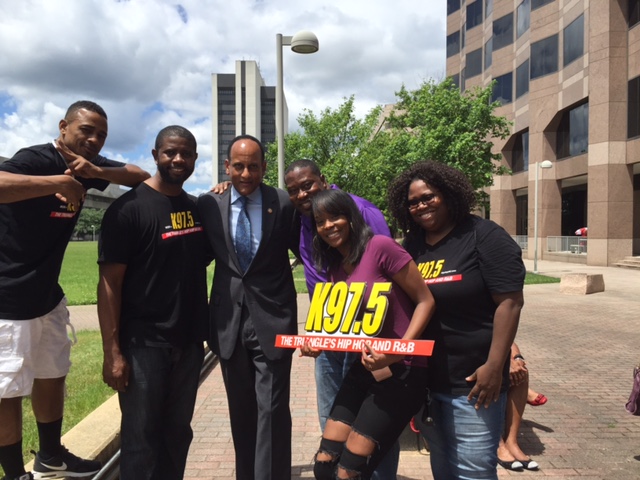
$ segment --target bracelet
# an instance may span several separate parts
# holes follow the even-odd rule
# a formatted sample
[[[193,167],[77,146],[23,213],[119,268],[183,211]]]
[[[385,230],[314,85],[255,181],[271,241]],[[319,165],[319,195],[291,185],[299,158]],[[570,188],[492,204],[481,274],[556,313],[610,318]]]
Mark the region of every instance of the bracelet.
[[[519,359],[523,361],[525,361],[525,358],[520,354],[516,354],[518,355],[513,356],[513,360],[517,360]]]

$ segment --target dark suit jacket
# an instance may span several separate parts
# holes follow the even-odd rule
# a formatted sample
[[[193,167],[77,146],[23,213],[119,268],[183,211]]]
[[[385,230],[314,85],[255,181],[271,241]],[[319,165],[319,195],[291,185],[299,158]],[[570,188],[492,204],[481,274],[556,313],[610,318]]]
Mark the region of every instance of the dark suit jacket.
[[[242,307],[247,306],[262,350],[268,359],[277,360],[293,353],[292,349],[275,348],[275,338],[277,334],[297,334],[297,317],[296,294],[288,254],[290,248],[297,254],[299,233],[295,227],[295,210],[286,192],[262,184],[262,236],[260,245],[248,270],[243,274],[240,268],[230,230],[230,189],[219,195],[208,193],[198,198],[198,207],[208,243],[215,263],[215,270],[210,299],[210,348],[223,359],[228,360],[234,351],[241,323]]]

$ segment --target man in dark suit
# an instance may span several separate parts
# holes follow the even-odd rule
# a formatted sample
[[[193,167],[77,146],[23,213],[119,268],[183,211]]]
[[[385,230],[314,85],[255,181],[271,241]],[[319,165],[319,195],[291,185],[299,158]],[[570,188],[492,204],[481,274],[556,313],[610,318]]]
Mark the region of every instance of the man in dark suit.
[[[198,208],[215,264],[215,271],[210,300],[210,347],[219,357],[228,400],[231,426],[236,456],[236,478],[240,480],[286,480],[291,478],[291,416],[289,407],[291,362],[293,350],[275,348],[276,334],[297,334],[297,316],[296,295],[288,254],[289,248],[296,252],[299,232],[295,223],[295,210],[286,192],[262,184],[266,166],[263,145],[255,138],[244,134],[231,140],[224,165],[234,187],[221,194],[207,193],[198,199]]]

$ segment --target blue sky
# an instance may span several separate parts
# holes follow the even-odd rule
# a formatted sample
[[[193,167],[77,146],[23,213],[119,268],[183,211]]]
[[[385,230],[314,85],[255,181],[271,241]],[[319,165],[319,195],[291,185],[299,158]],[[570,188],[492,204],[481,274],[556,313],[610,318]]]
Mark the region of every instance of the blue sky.
[[[358,114],[363,115],[376,105],[395,102],[395,93],[403,84],[413,89],[429,78],[442,79],[445,74],[446,1],[398,0],[394,1],[348,0],[343,2],[278,0],[184,0],[180,3],[162,0],[22,0],[0,2],[0,155],[9,157],[21,147],[48,141],[57,136],[57,125],[69,104],[79,99],[91,99],[104,107],[109,117],[109,136],[102,153],[114,159],[135,163],[153,173],[155,169],[150,153],[156,133],[165,126],[179,123],[192,131],[199,142],[199,158],[195,173],[184,187],[193,194],[207,190],[211,183],[211,96],[210,77],[212,73],[233,73],[236,60],[256,60],[268,85],[276,85],[275,34],[292,35],[301,30],[311,30],[319,37],[320,51],[313,55],[297,55],[286,49],[283,55],[285,93],[289,110],[289,131],[297,129],[296,117],[306,108],[318,113],[326,107],[334,108],[353,94]]]

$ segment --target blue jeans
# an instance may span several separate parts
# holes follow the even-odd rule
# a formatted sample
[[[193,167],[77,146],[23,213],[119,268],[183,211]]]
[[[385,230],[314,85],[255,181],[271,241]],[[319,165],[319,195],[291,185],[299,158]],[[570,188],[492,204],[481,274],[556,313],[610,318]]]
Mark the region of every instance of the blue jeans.
[[[429,408],[429,413],[434,422],[432,426],[427,426],[419,420],[421,415],[416,415],[416,422],[429,445],[432,473],[435,480],[475,480],[486,479],[497,480],[497,450],[505,418],[506,392],[500,395],[499,400],[486,409],[482,406],[479,410],[475,410],[475,399],[468,401],[466,396],[460,396],[436,393],[432,393]]]
[[[119,392],[119,400],[122,413],[120,479],[125,480],[155,479],[160,480],[182,480],[189,448],[193,435],[190,424],[193,414],[204,350],[202,343],[193,343],[181,349],[170,347],[138,347],[126,349],[123,353],[130,367],[129,383],[124,392]]]

